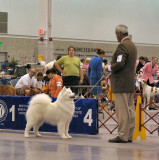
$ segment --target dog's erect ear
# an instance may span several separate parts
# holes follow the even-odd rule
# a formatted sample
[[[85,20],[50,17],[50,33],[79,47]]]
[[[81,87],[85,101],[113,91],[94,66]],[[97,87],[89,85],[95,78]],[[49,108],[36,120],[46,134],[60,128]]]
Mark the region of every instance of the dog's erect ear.
[[[144,79],[139,79],[139,82],[143,83],[142,84],[146,83],[147,85],[147,81]]]
[[[64,90],[64,86],[60,92],[61,95],[63,95]]]
[[[63,91],[67,90],[66,89],[65,85],[63,88]]]

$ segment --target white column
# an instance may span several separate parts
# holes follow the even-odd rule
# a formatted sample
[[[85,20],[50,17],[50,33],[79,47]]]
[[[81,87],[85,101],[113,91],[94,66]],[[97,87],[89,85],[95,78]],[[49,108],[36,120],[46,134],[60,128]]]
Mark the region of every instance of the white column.
[[[44,61],[47,63],[54,60],[54,52],[53,41],[49,38],[52,38],[53,34],[52,36],[52,0],[39,0],[39,26],[38,30],[40,29],[44,30],[44,32],[43,34],[39,34],[38,49],[38,56],[42,56],[44,57]]]

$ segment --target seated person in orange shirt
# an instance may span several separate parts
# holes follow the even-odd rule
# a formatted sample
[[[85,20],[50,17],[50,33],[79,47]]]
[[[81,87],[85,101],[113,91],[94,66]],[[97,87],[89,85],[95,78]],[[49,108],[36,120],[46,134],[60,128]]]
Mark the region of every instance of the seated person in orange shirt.
[[[49,92],[49,95],[52,97],[57,98],[57,97],[59,93],[62,89],[63,81],[62,82],[62,77],[56,74],[56,70],[57,69],[53,68],[48,70],[47,69],[46,74],[50,80],[49,83],[44,90],[44,92]]]

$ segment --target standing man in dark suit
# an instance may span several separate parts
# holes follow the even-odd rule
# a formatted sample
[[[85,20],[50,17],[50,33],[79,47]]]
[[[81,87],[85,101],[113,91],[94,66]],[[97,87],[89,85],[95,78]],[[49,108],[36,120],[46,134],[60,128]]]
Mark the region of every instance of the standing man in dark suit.
[[[114,96],[115,102],[115,106],[116,114],[119,125],[118,131],[118,135],[115,139],[110,139],[109,142],[114,143],[123,143],[132,142],[133,133],[135,126],[135,116],[134,99],[133,99],[135,88],[134,81],[135,83],[135,72],[134,74],[136,60],[137,56],[137,51],[135,46],[133,42],[129,39],[128,34],[128,27],[125,25],[119,25],[115,28],[115,32],[118,42],[120,42],[112,58],[112,61],[110,66],[108,66],[107,70],[112,72],[111,73],[111,81],[112,91]]]

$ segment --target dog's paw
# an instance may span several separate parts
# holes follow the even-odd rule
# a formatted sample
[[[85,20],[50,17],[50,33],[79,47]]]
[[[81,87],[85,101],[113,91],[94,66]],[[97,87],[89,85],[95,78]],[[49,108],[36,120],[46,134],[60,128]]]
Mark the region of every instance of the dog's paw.
[[[37,137],[42,137],[42,135],[38,133],[39,134],[34,135]]]
[[[67,136],[68,139],[72,139],[72,136]]]
[[[68,134],[65,136],[69,139],[70,139],[72,138],[73,137]]]
[[[29,138],[30,137],[29,134],[24,134],[25,139],[26,138]]]
[[[61,138],[64,139],[68,139],[68,137],[64,135],[61,135]]]

